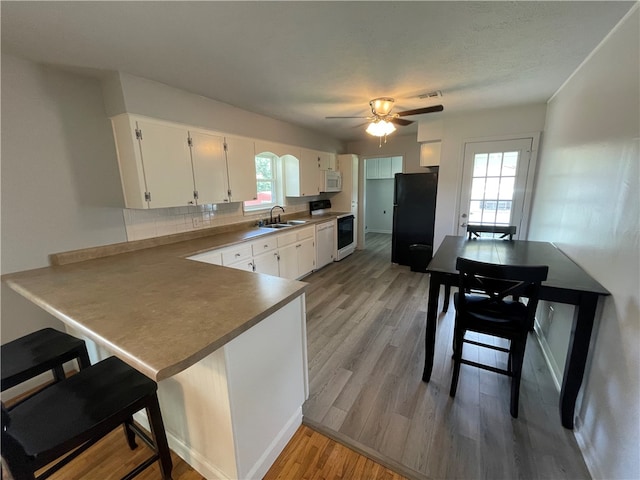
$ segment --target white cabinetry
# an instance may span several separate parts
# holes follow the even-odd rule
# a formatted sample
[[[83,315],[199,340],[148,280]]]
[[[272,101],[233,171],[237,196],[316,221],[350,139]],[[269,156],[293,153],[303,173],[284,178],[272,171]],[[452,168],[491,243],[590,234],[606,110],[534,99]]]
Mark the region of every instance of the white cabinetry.
[[[394,178],[396,173],[402,173],[402,157],[391,157],[367,159],[366,162],[366,179],[387,179]]]
[[[292,155],[286,155],[283,157],[285,170],[285,196],[290,197],[316,196],[320,194],[321,179],[318,156],[316,152],[305,149],[301,149],[300,159]]]
[[[230,201],[234,202],[254,200],[257,199],[257,191],[254,141],[250,139],[238,137],[232,137],[226,136],[225,141],[226,163],[228,174],[229,189]]]
[[[311,272],[315,267],[316,252],[315,247],[315,227],[311,226],[284,234],[278,236],[278,245],[280,257],[280,276],[284,278],[294,279],[299,278]]]
[[[213,135],[199,131],[189,131],[191,150],[191,157],[193,168],[193,181],[195,185],[196,199],[199,204],[215,204],[229,201],[226,162],[224,148],[224,137]]]
[[[111,118],[115,138],[126,208],[157,208],[251,200],[257,198],[253,140],[234,137],[225,138],[222,134],[164,121],[126,114]]]
[[[323,170],[336,171],[337,169],[336,154],[328,152],[317,152],[318,158],[319,169],[325,171]]]
[[[188,257],[189,259],[208,263],[213,263],[231,268],[260,273],[291,279],[297,279],[312,272],[316,267],[316,256],[315,227],[310,227],[299,228],[285,233],[270,235],[260,240],[242,243],[226,248],[218,249]]]
[[[263,240],[252,242],[253,263],[255,272],[275,276],[279,276],[279,253],[277,250],[277,241],[275,237],[268,237]]]
[[[113,127],[126,206],[130,208],[158,208],[194,204],[194,185],[188,141],[188,131],[171,124],[132,117],[128,115],[121,115],[113,119]]]

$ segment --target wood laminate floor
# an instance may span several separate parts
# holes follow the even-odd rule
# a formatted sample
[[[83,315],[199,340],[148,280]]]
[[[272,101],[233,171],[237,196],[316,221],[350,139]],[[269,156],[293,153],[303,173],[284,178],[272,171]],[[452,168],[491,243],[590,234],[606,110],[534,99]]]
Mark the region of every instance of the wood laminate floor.
[[[581,479],[590,478],[572,433],[561,427],[558,410],[558,395],[538,347],[532,337],[527,348],[521,389],[520,416],[516,421],[509,416],[509,383],[506,377],[463,365],[456,399],[449,398],[453,310],[439,318],[434,368],[430,384],[421,382],[428,276],[390,263],[390,235],[368,234],[366,248],[305,278],[309,285],[306,298],[309,353],[310,397],[304,406],[304,423],[269,471],[265,479],[388,480],[417,479]],[[118,478],[150,455],[144,444],[134,451],[129,450],[121,430],[117,429],[50,479],[55,480],[105,480]],[[173,453],[173,480],[204,480],[201,476]],[[478,348],[465,345],[465,356],[505,367],[499,352],[480,352]],[[137,478],[152,480],[160,478],[157,463]]]
[[[509,413],[509,378],[463,364],[456,399],[449,398],[452,364],[451,345],[454,308],[439,316],[433,373],[430,383],[421,382],[429,275],[409,271],[409,267],[394,265],[390,263],[390,235],[368,234],[366,248],[305,278],[310,285],[307,291],[307,330],[309,350],[310,396],[303,409],[305,423],[351,447],[368,455],[409,478],[456,479],[582,479],[590,477],[572,432],[561,427],[558,408],[559,396],[535,339],[530,335],[521,385],[519,419],[512,419]],[[502,353],[465,344],[464,357],[506,368],[506,356]]]

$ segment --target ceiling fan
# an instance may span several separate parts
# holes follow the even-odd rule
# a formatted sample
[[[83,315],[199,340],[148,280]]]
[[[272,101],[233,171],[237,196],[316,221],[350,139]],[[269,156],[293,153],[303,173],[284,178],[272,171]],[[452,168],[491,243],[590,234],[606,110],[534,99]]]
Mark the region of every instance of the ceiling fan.
[[[371,116],[329,116],[324,118],[329,119],[352,118],[366,118],[370,123],[366,130],[369,134],[380,137],[385,136],[395,131],[395,125],[402,126],[406,126],[415,122],[400,117],[430,113],[443,111],[444,107],[442,105],[438,105],[410,110],[395,113],[391,113],[395,100],[389,97],[381,97],[373,99],[369,102],[372,114]]]

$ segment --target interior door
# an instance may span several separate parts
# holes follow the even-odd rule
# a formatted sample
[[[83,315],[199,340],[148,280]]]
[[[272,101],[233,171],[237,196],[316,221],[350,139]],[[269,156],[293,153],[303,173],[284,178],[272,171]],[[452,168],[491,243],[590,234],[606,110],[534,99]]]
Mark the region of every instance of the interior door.
[[[524,212],[529,210],[525,204],[526,194],[529,177],[533,175],[531,156],[533,137],[513,140],[465,143],[465,147],[458,227],[458,235],[465,236],[467,224],[496,225],[516,225],[516,238],[524,238]]]

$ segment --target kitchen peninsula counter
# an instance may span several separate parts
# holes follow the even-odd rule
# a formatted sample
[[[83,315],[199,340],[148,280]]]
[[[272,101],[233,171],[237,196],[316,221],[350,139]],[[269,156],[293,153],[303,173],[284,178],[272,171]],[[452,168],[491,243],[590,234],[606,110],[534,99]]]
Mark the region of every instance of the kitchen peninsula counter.
[[[305,283],[193,261],[188,256],[278,233],[283,230],[245,226],[231,231],[226,227],[52,255],[50,267],[4,275],[2,279],[11,288],[65,323],[69,332],[87,339],[92,361],[114,354],[158,383],[160,402],[170,447],[206,478],[262,478],[302,421],[302,404],[308,396],[305,308]],[[331,218],[334,214],[311,218],[303,225],[286,228],[294,230]],[[145,416],[135,416],[144,424]]]
[[[63,265],[47,267],[3,276],[3,280],[13,289],[71,327],[111,350],[121,359],[156,381],[162,380],[192,365],[304,292],[305,283],[191,261],[187,256],[271,233],[270,229],[256,228],[248,231],[226,233]]]

